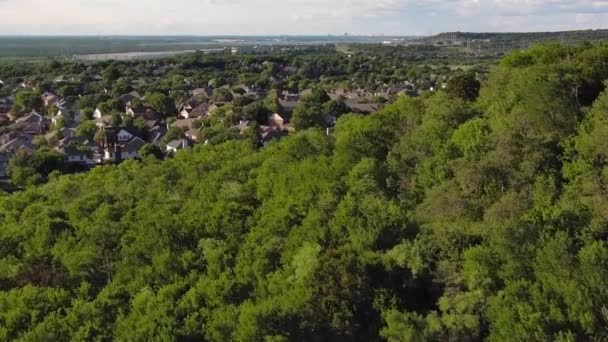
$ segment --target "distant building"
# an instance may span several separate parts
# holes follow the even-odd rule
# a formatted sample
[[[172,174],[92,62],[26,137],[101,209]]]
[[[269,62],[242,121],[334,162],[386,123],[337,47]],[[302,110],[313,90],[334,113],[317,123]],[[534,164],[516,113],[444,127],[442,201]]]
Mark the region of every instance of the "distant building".
[[[233,55],[250,54],[254,52],[254,47],[246,46],[240,46],[238,47],[232,47],[231,50],[231,54]]]

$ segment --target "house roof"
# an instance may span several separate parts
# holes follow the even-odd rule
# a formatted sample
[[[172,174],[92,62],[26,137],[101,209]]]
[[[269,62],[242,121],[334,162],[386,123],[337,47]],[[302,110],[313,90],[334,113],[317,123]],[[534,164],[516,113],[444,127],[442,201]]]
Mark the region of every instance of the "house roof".
[[[207,103],[203,103],[198,106],[190,111],[189,116],[197,118],[209,116],[211,112],[217,108],[217,106],[216,105]]]
[[[269,118],[269,119],[274,120],[284,120],[284,118],[280,115],[277,113],[273,113]]]
[[[58,96],[50,92],[46,92],[41,95],[41,98],[46,101],[49,100],[57,99],[58,97]]]
[[[74,143],[70,144],[68,144],[68,145],[61,148],[60,147],[60,152],[63,154],[70,156],[79,156],[86,155],[86,153],[82,151],[84,150],[79,149],[79,145]]]
[[[166,134],[168,130],[166,126],[164,125],[159,125],[151,128],[148,132],[148,141],[154,144],[158,144]]]
[[[185,136],[190,138],[195,137],[193,138],[197,138],[200,132],[200,130],[198,129],[190,129],[184,133]]]
[[[192,128],[194,121],[196,121],[196,119],[190,118],[188,119],[179,119],[172,123],[171,125],[172,127],[181,128],[188,128],[188,129]]]
[[[140,117],[146,120],[156,120],[160,119],[160,115],[157,112],[150,108],[130,108],[135,118],[139,118]]]
[[[273,139],[278,138],[284,135],[285,133],[279,130],[274,127],[266,126],[262,125],[261,127],[260,125],[260,137],[263,142],[267,142]]]
[[[359,103],[356,101],[346,101],[345,103],[349,109],[356,113],[372,113],[377,112],[379,108],[378,104],[372,103]]]
[[[55,137],[60,133],[61,133],[62,139],[75,137],[76,135],[76,130],[73,128],[69,128],[66,127],[62,128],[57,131],[50,132],[44,136],[47,140],[51,139]]]
[[[183,148],[184,141],[183,139],[179,139],[177,140],[173,140],[168,143],[167,142],[167,147],[169,147],[175,150],[177,150]]]
[[[127,103],[128,103],[135,99],[136,97],[130,94],[124,94],[119,97],[119,100],[126,104]]]
[[[71,96],[60,100],[57,105],[59,109],[65,110],[70,109],[74,106],[75,100],[76,102],[77,97],[73,97]]]
[[[16,122],[9,126],[11,130],[22,131],[34,131],[38,132],[46,129],[49,122],[49,118],[41,116],[37,113],[31,113],[26,116],[18,119],[17,118]]]
[[[246,120],[241,120],[239,124],[237,125],[232,126],[231,128],[239,130],[240,133],[242,134],[245,130],[249,128],[249,126],[250,122]]]
[[[95,123],[99,124],[110,125],[112,121],[112,115],[104,115],[100,118],[95,119]]]
[[[15,152],[19,150],[25,150],[32,151],[36,148],[33,143],[33,137],[22,135],[12,140],[0,147],[0,152]]]
[[[212,92],[211,89],[201,88],[197,88],[192,90],[192,95],[195,96],[201,96],[208,97],[210,96]]]
[[[151,119],[153,120],[144,120],[144,126],[149,129],[153,128],[159,125],[160,121],[155,119]]]
[[[122,152],[130,153],[134,153],[139,152],[139,151],[146,143],[144,140],[136,136],[135,136],[127,143],[121,148]]]
[[[73,136],[75,137],[67,137],[59,141],[58,145],[59,149],[70,145],[75,145],[73,144],[80,145],[85,144],[89,141],[84,137],[79,137]]]
[[[284,110],[288,112],[292,112],[296,107],[299,103],[299,101],[288,101],[280,100],[279,102],[281,106]]]
[[[117,134],[123,131],[128,133],[134,136],[138,136],[138,132],[136,128],[131,126],[126,126],[124,127],[119,127],[115,128],[115,130],[116,134]]]
[[[135,98],[143,99],[142,98],[142,97],[138,91],[134,90],[128,93],[128,94],[134,97]]]
[[[32,112],[22,117],[15,120],[15,123],[24,123],[22,122],[33,123],[48,120],[48,118],[43,117],[43,116],[36,112]]]

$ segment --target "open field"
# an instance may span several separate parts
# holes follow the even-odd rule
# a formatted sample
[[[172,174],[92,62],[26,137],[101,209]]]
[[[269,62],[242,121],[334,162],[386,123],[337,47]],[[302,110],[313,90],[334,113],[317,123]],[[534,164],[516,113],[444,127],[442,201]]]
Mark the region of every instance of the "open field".
[[[166,58],[183,54],[196,52],[197,50],[177,50],[173,51],[149,52],[136,52],[114,53],[94,54],[74,55],[72,59],[92,61],[107,60],[124,60],[145,59]],[[222,47],[218,49],[202,49],[197,51],[205,52],[220,52],[224,50]]]
[[[92,36],[59,36],[47,37],[25,36],[0,36],[0,58],[7,57],[50,57],[55,58],[79,55],[111,54],[124,53],[170,52],[192,50],[214,49],[237,46],[274,45],[317,45],[343,43],[380,43],[389,37],[366,37],[332,36],[255,36],[248,37],[226,36]],[[401,41],[415,39],[408,37],[391,37]]]

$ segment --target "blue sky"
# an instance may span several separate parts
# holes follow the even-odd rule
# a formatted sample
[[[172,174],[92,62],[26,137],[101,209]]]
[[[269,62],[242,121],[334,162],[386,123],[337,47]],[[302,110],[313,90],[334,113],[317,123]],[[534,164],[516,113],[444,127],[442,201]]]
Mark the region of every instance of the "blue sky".
[[[424,35],[448,31],[547,31],[608,28],[608,0],[330,0],[0,0],[0,35],[29,34],[72,34],[182,34],[205,35],[228,34],[245,35],[286,34],[341,34],[347,32],[351,34]]]

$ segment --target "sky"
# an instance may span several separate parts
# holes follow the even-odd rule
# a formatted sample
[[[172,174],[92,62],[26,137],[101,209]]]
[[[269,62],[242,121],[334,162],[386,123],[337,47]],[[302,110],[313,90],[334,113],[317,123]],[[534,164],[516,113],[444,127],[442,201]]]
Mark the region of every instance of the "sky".
[[[608,28],[608,0],[0,0],[0,35],[320,35],[348,33],[352,35],[427,35],[450,31],[500,32],[549,31]]]

